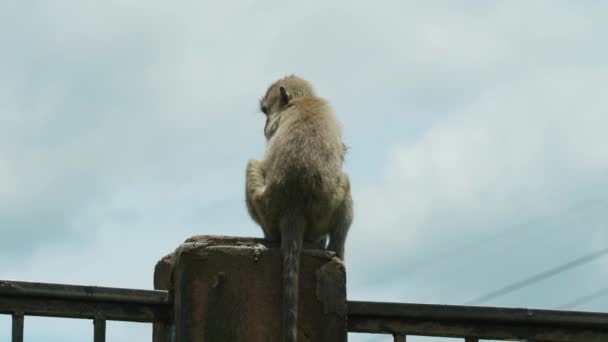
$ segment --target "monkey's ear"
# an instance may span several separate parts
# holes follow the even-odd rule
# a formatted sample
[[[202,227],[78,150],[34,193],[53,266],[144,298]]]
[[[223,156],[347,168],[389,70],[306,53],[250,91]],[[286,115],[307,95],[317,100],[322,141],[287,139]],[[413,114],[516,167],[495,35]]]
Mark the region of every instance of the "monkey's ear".
[[[291,98],[291,96],[286,89],[282,86],[281,85],[280,90],[281,98],[284,103],[287,104]]]

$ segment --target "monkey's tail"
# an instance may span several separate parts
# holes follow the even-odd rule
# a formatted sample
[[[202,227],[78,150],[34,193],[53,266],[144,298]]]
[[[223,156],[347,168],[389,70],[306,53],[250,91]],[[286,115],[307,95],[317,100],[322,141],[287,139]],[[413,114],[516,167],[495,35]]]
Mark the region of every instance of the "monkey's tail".
[[[285,337],[285,342],[297,342],[297,336],[299,280],[300,257],[302,249],[304,232],[306,228],[305,216],[294,213],[286,216],[281,222],[281,248],[283,263],[283,334]]]

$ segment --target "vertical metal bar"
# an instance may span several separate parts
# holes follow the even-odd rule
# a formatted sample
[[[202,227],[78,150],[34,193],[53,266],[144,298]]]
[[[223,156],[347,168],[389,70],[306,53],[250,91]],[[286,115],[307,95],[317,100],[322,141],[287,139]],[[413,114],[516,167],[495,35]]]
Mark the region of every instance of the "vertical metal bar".
[[[12,316],[12,342],[23,342],[24,315],[21,313],[14,313]]]
[[[173,324],[162,322],[154,322],[153,325],[153,335],[152,342],[175,342],[175,325]]]
[[[394,340],[394,342],[406,342],[406,335],[398,334],[393,334]]]
[[[94,342],[105,342],[106,332],[106,320],[104,319],[99,318],[95,318],[93,322],[94,324]]]

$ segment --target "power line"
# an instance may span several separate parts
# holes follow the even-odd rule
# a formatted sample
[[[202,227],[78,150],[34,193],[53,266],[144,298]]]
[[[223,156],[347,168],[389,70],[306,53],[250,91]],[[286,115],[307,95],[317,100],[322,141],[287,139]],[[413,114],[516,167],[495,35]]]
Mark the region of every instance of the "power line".
[[[479,245],[484,246],[489,243],[522,231],[528,232],[535,231],[541,231],[553,228],[552,226],[534,225],[560,216],[570,216],[575,211],[579,209],[593,209],[605,205],[608,200],[606,199],[588,198],[562,209],[549,214],[539,216],[511,225],[505,227],[499,231],[491,235],[467,242],[459,246],[444,249],[436,254],[423,257],[402,267],[400,270],[399,275],[403,277],[417,271],[446,260],[453,260],[448,257],[459,256],[466,252],[475,251]]]
[[[517,282],[510,284],[499,289],[488,293],[466,302],[465,305],[476,305],[504,295],[506,294],[530,285],[568,270],[599,258],[607,254],[608,254],[608,248],[603,249],[589,254],[553,268],[539,273]]]
[[[585,296],[582,296],[562,305],[559,306],[555,309],[566,310],[572,309],[576,307],[577,307],[582,304],[586,303],[601,297],[608,295],[608,286],[597,291]]]
[[[559,217],[569,217],[591,210],[603,207],[608,203],[608,199],[603,196],[592,196],[594,197],[583,198],[571,203],[567,206],[563,207],[559,210],[554,210],[532,218],[504,226],[500,229],[492,234],[455,246],[443,248],[438,252],[416,258],[414,261],[399,266],[399,272],[386,273],[369,280],[365,284],[374,283],[387,280],[387,277],[391,281],[408,277],[417,272],[439,264],[445,261],[454,260],[452,257],[459,257],[486,246],[497,241],[504,241],[512,236],[522,232],[533,232],[538,233],[555,227],[539,224]]]
[[[508,239],[510,235],[514,235],[520,232],[540,232],[554,227],[533,224],[540,223],[558,217],[570,216],[574,212],[583,209],[589,210],[606,205],[608,199],[603,195],[580,199],[561,209],[512,224],[504,226],[499,230],[493,234],[453,247],[443,248],[440,252],[420,257],[416,260],[401,266],[398,273],[393,272],[378,276],[368,282],[375,283],[381,281],[385,282],[387,278],[394,282],[397,278],[402,279],[418,271],[451,259],[454,256],[461,256],[466,253],[477,250],[479,246],[484,247],[493,242]],[[602,172],[600,181],[595,184],[593,188],[603,185],[607,179],[603,178],[608,175],[608,169]],[[561,197],[571,197],[566,195]]]
[[[528,220],[507,226],[494,234],[468,242],[456,247],[444,250],[438,253],[411,263],[401,270],[400,274],[407,274],[435,263],[448,259],[448,257],[462,254],[463,252],[475,250],[477,246],[483,246],[493,241],[498,240],[514,233],[524,231],[528,232],[537,230],[541,231],[553,228],[552,226],[547,227],[542,225],[532,226],[536,224],[561,216],[568,216],[577,210],[582,209],[590,209],[605,205],[607,201],[606,199],[588,198],[562,209],[549,214],[538,216]]]

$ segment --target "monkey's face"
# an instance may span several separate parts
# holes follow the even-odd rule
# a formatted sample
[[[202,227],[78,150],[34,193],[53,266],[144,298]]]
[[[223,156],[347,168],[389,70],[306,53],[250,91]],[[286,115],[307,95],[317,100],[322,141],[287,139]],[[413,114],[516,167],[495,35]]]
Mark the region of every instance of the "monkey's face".
[[[266,94],[265,97],[260,100],[260,110],[266,115],[266,121],[264,129],[264,133],[268,141],[274,135],[280,123],[280,114],[287,105],[290,99],[289,92],[282,86],[277,84],[269,89]]]
[[[267,140],[270,140],[274,134],[275,134],[278,129],[280,122],[280,117],[279,113],[275,113],[277,114],[267,116],[265,125],[264,130],[264,134]]]

